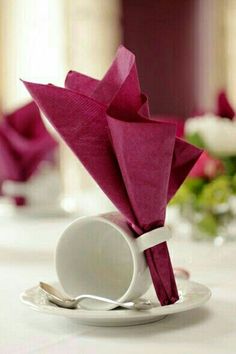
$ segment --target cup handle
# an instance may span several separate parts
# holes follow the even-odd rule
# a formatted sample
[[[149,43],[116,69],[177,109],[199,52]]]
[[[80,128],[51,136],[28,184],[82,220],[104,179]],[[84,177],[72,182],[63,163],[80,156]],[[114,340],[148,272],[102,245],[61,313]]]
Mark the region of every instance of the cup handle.
[[[136,241],[139,251],[142,252],[149,248],[150,248],[164,242],[169,240],[171,238],[171,234],[170,229],[168,226],[164,226],[153,230],[149,232],[145,233],[137,238]]]

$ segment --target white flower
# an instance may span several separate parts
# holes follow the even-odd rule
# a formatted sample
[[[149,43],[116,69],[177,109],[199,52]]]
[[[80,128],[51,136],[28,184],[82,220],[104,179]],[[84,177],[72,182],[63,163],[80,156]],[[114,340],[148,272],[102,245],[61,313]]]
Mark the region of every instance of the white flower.
[[[231,156],[236,155],[236,121],[223,118],[216,116],[212,114],[205,114],[205,115],[188,119],[185,124],[185,135],[191,135],[197,133],[203,142],[207,150],[211,153],[217,156]]]

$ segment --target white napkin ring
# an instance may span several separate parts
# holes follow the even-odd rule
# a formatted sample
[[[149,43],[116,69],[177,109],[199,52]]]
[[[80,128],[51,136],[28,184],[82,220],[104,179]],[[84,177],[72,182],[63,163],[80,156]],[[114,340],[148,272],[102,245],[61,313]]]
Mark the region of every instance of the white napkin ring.
[[[148,232],[143,234],[136,239],[136,241],[138,245],[139,250],[143,252],[145,250],[152,247],[169,240],[172,237],[170,229],[168,226],[164,226],[164,227],[157,228]]]

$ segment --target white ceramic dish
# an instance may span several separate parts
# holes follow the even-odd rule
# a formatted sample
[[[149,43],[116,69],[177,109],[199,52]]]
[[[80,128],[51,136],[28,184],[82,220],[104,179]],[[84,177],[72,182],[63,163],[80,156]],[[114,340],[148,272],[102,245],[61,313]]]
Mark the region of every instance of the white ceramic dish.
[[[119,212],[113,212],[95,216],[89,216],[81,217],[72,222],[64,231],[58,241],[56,249],[55,260],[58,279],[63,288],[71,297],[75,297],[81,294],[95,294],[121,302],[127,302],[140,297],[149,289],[152,283],[148,266],[143,251],[167,240],[172,236],[168,227],[162,227],[155,229],[136,238],[124,217]],[[94,300],[83,300],[83,308],[98,310],[109,309],[115,308],[115,305],[100,303]]]
[[[178,286],[180,299],[176,304],[161,307],[156,300],[154,291],[152,287],[143,297],[150,299],[155,305],[151,310],[145,311],[135,311],[123,309],[119,309],[108,311],[98,311],[94,310],[92,311],[80,309],[73,310],[60,308],[48,302],[39,290],[37,286],[26,290],[21,296],[21,300],[24,304],[37,311],[48,314],[64,316],[64,317],[76,319],[80,324],[96,326],[127,326],[143,324],[154,322],[163,319],[165,316],[193,309],[202,305],[210,298],[211,292],[209,288],[201,284],[187,280],[178,280]],[[59,287],[58,283],[54,285]]]

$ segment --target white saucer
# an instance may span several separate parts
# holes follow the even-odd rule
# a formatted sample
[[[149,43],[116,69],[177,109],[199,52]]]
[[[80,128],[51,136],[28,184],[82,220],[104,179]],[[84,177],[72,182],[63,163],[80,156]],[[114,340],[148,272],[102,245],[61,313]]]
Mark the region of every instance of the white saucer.
[[[47,301],[44,295],[39,291],[38,286],[28,289],[21,295],[21,301],[28,306],[37,311],[44,313],[63,316],[69,318],[77,319],[79,323],[86,325],[101,326],[127,326],[144,324],[161,320],[168,315],[193,309],[202,305],[210,298],[211,292],[209,288],[201,284],[187,280],[178,280],[178,286],[180,299],[176,304],[165,306],[160,306],[156,299],[153,287],[146,293],[144,297],[151,300],[155,305],[152,309],[144,311],[138,311],[122,309],[118,309],[109,311],[91,311],[80,309],[65,309],[58,307]]]

